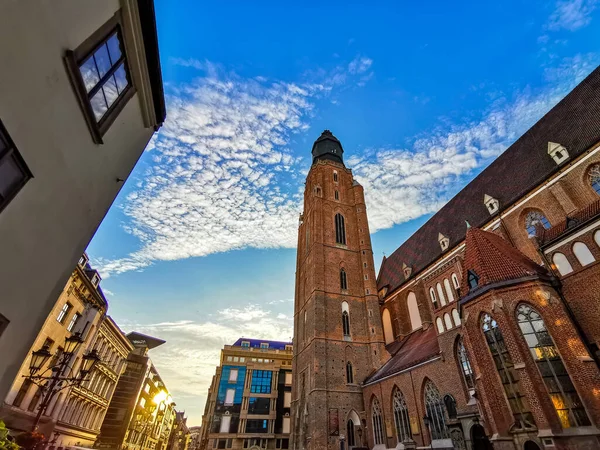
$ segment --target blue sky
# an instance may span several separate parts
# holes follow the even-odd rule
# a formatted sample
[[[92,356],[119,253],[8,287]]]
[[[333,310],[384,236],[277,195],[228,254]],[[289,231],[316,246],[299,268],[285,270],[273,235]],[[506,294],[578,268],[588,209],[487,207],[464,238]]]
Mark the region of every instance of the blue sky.
[[[331,129],[344,145],[346,163],[364,187],[376,262],[395,249],[451,197],[600,63],[596,0],[473,2],[370,2],[303,2],[297,6],[284,2],[208,2],[155,0],[168,115],[165,125],[149,145],[87,250],[104,277],[102,285],[110,301],[110,313],[125,331],[137,330],[165,339],[168,343],[152,351],[153,360],[192,425],[199,425],[208,387],[222,347],[241,336],[285,340],[292,336],[296,230],[304,179],[309,168],[311,144],[324,129]]]

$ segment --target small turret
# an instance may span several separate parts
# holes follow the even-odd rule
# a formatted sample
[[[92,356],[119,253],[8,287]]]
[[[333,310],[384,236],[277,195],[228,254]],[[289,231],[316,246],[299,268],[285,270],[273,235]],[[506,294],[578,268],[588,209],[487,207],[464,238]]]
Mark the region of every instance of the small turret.
[[[321,135],[314,143],[312,148],[313,164],[318,160],[331,160],[343,164],[343,149],[340,142],[329,130],[325,130]]]

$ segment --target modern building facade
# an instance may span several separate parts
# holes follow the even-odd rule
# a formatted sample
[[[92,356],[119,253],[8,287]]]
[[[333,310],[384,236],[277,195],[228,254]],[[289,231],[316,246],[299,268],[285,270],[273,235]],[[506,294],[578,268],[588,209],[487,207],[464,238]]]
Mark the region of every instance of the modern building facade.
[[[221,361],[209,390],[200,440],[202,449],[288,449],[291,425],[290,413],[292,390],[292,343],[285,342],[240,338],[232,345],[225,346],[221,353]]]
[[[175,418],[175,405],[163,381],[148,355],[148,351],[164,343],[165,341],[133,331],[126,336],[135,349],[127,356],[126,368],[119,380],[106,413],[95,448],[121,450],[167,450],[170,435]]]
[[[83,2],[76,0],[59,0],[41,4],[37,1],[3,2],[0,6],[0,59],[4,62],[0,77],[0,265],[0,398],[5,398],[27,355],[77,262],[153,134],[166,119],[153,2],[149,0],[110,0],[99,2]],[[36,282],[25,282],[33,273]]]
[[[62,375],[77,374],[84,354],[88,353],[93,347],[98,335],[98,329],[102,327],[108,304],[99,285],[100,275],[90,267],[87,257],[84,253],[45,321],[26,357],[21,363],[19,371],[13,382],[0,411],[0,416],[9,428],[16,431],[29,431],[34,421],[42,395],[42,390],[26,376],[30,375],[29,368],[32,352],[46,347],[54,356],[49,359],[41,372],[48,376],[63,353],[66,340],[75,334],[80,332],[83,342],[73,355],[69,363],[69,372]],[[78,423],[81,411],[74,406],[70,399],[78,395],[73,389],[65,389],[54,397],[41,421],[41,430],[49,436],[59,420],[66,417]],[[92,426],[82,426],[76,431],[65,423],[61,431],[67,433],[75,433],[78,442],[92,444],[97,433]],[[79,388],[83,394],[85,388]]]
[[[312,439],[303,438],[300,430],[294,430],[293,449],[323,449],[333,446],[384,448],[525,449],[591,449],[600,447],[600,373],[599,369],[600,321],[600,123],[600,69],[595,70],[397,249],[382,262],[376,285],[379,301],[375,311],[382,322],[371,324],[373,336],[381,332],[386,345],[380,365],[372,370],[372,360],[334,357],[324,352],[316,355],[313,378],[331,377],[349,385],[353,379],[362,393],[362,409],[355,405],[359,426],[355,425],[352,411],[321,424],[321,433],[307,433]],[[366,241],[347,217],[352,209],[338,212],[331,207],[315,209],[305,196],[305,212],[299,232],[298,263],[299,274],[311,250],[305,241],[321,238],[331,249],[339,245],[338,236],[345,233],[347,246]],[[351,282],[364,281],[365,271],[344,267],[334,258],[320,257],[309,264],[325,272],[324,278],[337,279],[328,289],[334,294],[323,302],[321,317],[333,315],[328,309],[336,295],[340,302]],[[316,158],[307,179],[306,193],[336,197],[341,160],[329,157],[325,160]],[[295,360],[301,360],[303,335],[317,332],[308,315],[308,328],[303,329],[304,278],[298,277],[296,292]],[[325,338],[333,342],[344,342],[348,324],[353,341],[354,316],[362,307],[350,303],[347,317],[337,303],[337,323],[327,328],[342,330]],[[327,414],[319,402],[310,401],[307,408],[295,402],[292,414]],[[319,228],[302,227],[310,210],[315,216],[325,218]],[[350,361],[353,368],[344,381],[335,370]],[[336,422],[346,425],[337,437],[331,432]],[[319,168],[325,174],[319,179],[313,177]],[[358,227],[366,230],[366,216]],[[323,389],[320,396],[335,390]]]

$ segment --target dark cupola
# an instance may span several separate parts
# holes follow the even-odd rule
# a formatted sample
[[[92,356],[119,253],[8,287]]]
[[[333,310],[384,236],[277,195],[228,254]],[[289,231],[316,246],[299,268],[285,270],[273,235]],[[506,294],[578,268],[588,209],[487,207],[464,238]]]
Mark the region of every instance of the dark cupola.
[[[343,164],[343,149],[340,142],[329,130],[325,130],[321,135],[314,143],[312,148],[313,164],[318,160],[331,160]]]

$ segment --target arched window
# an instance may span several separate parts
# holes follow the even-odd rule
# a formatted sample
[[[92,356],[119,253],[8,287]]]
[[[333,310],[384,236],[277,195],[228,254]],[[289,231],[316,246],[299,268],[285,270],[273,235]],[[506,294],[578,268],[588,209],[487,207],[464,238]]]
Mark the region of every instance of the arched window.
[[[446,301],[441,284],[439,283],[437,283],[436,287],[438,296],[440,301],[441,305],[442,306],[446,305]]]
[[[420,328],[422,324],[418,307],[416,296],[413,292],[409,292],[407,300],[407,305],[410,319],[411,323],[412,329],[413,330]]]
[[[434,309],[437,309],[438,306],[436,297],[435,292],[433,288],[430,288],[429,292],[430,294],[430,296]]]
[[[438,331],[439,334],[441,334],[445,331],[444,328],[443,322],[441,318],[439,317],[437,318],[436,319],[436,324]]]
[[[454,297],[453,293],[452,288],[448,279],[444,279],[444,285],[445,289],[448,299],[449,302],[453,302],[455,300]]]
[[[344,217],[339,213],[335,215],[336,243],[346,245],[345,221]]]
[[[588,173],[589,183],[596,193],[600,195],[600,164],[595,164],[589,169]]]
[[[342,324],[343,334],[345,338],[350,337],[349,313],[349,308],[348,303],[344,301],[343,303],[342,301]]]
[[[597,245],[600,246],[600,230],[597,230],[594,234],[594,239]]]
[[[518,373],[515,369],[512,359],[505,344],[502,333],[498,327],[497,322],[488,314],[484,314],[482,321],[482,328],[489,348],[498,372],[515,421],[513,426],[519,428],[525,428],[532,427],[535,423],[526,398],[521,389],[519,382]]]
[[[457,291],[460,289],[460,282],[456,273],[452,273],[452,276],[451,276],[454,287]]]
[[[339,191],[337,190],[335,190],[335,200],[339,200]]]
[[[425,386],[424,395],[426,415],[430,421],[429,426],[432,440],[448,438],[449,436],[445,420],[444,403],[436,386],[429,379]]]
[[[338,182],[338,175],[337,171],[334,171],[333,174],[333,180],[334,182]]]
[[[536,235],[536,226],[541,224],[545,230],[551,228],[551,224],[541,211],[535,210],[531,210],[527,215],[525,219],[525,227],[527,232],[530,237]]]
[[[473,372],[472,367],[469,360],[468,355],[464,346],[463,338],[461,336],[457,342],[456,350],[457,356],[457,360],[460,364],[463,377],[466,386],[469,390],[475,388]]]
[[[343,290],[347,290],[347,276],[344,268],[341,268],[340,271],[340,288]]]
[[[454,323],[455,326],[457,326],[461,325],[461,321],[460,316],[457,309],[453,309],[452,312],[452,316]]]
[[[444,402],[448,416],[451,419],[456,419],[457,415],[456,401],[455,400],[453,396],[447,393],[444,397]]]
[[[582,426],[587,426],[591,424],[575,388],[552,339],[539,313],[528,305],[522,304],[517,308],[516,315],[519,326],[541,375],[563,428]]]
[[[385,444],[384,443],[383,424],[382,413],[379,401],[375,398],[373,398],[371,409],[372,422],[374,441],[375,445]]]
[[[443,317],[444,317],[444,322],[447,330],[453,328],[452,320],[451,319],[449,314],[447,313],[445,313]]]
[[[347,422],[347,438],[348,448],[350,448],[356,446],[355,439],[354,426],[354,422],[350,418]]]
[[[412,434],[410,428],[410,422],[407,405],[403,393],[397,388],[395,388],[393,394],[393,411],[398,443],[401,443],[408,439],[412,439]]]
[[[394,340],[394,335],[393,330],[390,313],[387,308],[383,310],[382,319],[384,333],[384,336],[386,344],[392,343]]]
[[[585,243],[581,242],[575,242],[573,245],[573,251],[579,262],[583,266],[590,264],[595,261],[595,259],[591,252]]]
[[[347,383],[350,384],[354,383],[353,378],[353,368],[351,362],[348,361],[346,365],[346,375]]]
[[[558,252],[553,255],[552,259],[553,263],[560,274],[561,275],[565,275],[571,273],[573,269],[570,263],[567,259],[565,255],[559,252]]]

